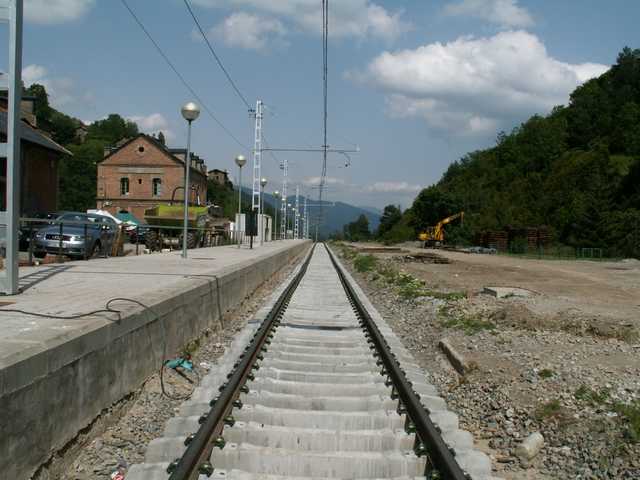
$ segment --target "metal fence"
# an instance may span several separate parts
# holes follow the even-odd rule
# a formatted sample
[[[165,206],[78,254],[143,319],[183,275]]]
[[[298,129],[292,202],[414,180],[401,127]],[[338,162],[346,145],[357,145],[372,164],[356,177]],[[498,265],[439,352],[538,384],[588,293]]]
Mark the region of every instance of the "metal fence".
[[[530,248],[520,248],[511,246],[507,251],[497,251],[498,254],[527,258],[556,260],[585,260],[604,261],[617,259],[617,257],[611,255],[607,249],[596,247],[576,247],[557,245],[557,246]]]
[[[21,252],[26,252],[28,265],[34,265],[34,258],[43,258],[47,255],[55,255],[60,262],[63,257],[86,260],[96,256],[104,257],[125,255],[129,252],[139,255],[148,249],[144,238],[151,232],[155,232],[161,243],[156,250],[177,249],[182,245],[182,226],[138,225],[132,228],[130,224],[120,224],[95,221],[80,221],[23,217],[19,223],[19,244]],[[226,231],[203,227],[189,227],[187,232],[192,233],[197,240],[195,247],[200,248],[234,244],[234,238]],[[125,245],[130,245],[135,248],[125,249]]]

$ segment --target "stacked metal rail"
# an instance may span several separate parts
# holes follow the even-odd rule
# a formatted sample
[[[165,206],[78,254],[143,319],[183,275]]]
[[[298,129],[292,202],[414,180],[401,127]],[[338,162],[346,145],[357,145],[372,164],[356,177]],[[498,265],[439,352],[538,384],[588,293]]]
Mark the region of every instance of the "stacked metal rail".
[[[270,302],[238,336],[216,370],[205,377],[190,399],[182,405],[179,415],[167,424],[164,437],[153,441],[148,448],[144,464],[133,466],[127,480],[216,478],[277,480],[287,478],[347,478],[351,479],[396,478],[491,479],[491,465],[488,457],[474,449],[470,433],[458,429],[457,416],[447,410],[444,402],[405,349],[350,277],[324,247],[317,247],[286,286],[275,292]]]

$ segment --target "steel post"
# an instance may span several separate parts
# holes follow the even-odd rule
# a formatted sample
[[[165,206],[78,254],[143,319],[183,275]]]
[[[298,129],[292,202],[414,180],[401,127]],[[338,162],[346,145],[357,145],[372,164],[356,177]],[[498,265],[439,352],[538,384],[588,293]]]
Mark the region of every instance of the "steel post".
[[[8,22],[8,40],[6,44],[8,48],[8,74],[0,77],[0,90],[6,90],[8,103],[7,120],[6,143],[0,143],[0,152],[6,159],[6,211],[0,211],[0,230],[4,230],[5,236],[5,254],[4,271],[0,273],[0,293],[11,295],[19,293],[19,283],[18,279],[19,265],[19,241],[18,236],[20,207],[19,203],[20,197],[21,135],[22,62],[23,12],[23,0],[6,0],[1,3],[4,8],[0,9],[0,23]]]
[[[182,257],[186,259],[188,255],[187,253],[188,233],[188,218],[189,196],[190,191],[189,184],[190,162],[191,133],[191,125],[192,121],[188,121],[187,151],[185,162],[185,174],[184,197],[184,215],[183,232],[182,253]]]

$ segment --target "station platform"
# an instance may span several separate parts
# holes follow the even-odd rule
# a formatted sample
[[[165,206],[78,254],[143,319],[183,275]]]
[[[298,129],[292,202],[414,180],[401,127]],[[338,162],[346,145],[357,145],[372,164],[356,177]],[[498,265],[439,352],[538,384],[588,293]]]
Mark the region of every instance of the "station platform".
[[[265,281],[289,263],[303,256],[311,245],[310,241],[287,240],[266,243],[251,250],[247,247],[227,246],[189,250],[189,258],[183,259],[178,252],[77,261],[60,264],[20,268],[21,295],[0,297],[0,424],[3,434],[0,438],[0,470],[9,478],[29,478],[33,472],[98,416],[100,412],[133,391],[158,368],[166,357],[208,328],[218,329],[224,312],[238,305]],[[19,313],[14,310],[34,313],[42,316]],[[115,311],[90,313],[108,308]]]

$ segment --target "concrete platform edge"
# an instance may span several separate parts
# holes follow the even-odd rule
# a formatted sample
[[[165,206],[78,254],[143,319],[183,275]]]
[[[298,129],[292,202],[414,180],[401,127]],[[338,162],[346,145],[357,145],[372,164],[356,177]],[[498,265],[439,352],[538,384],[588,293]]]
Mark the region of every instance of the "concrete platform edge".
[[[220,314],[236,306],[265,281],[291,261],[300,259],[312,244],[304,242],[261,258],[256,262],[246,261],[209,275],[198,275],[181,279],[172,286],[140,300],[155,311],[156,316],[132,304],[118,304],[116,308],[123,310],[122,320],[119,324],[101,317],[90,323],[84,329],[37,344],[29,351],[13,356],[13,362],[0,365],[0,431],[0,469],[7,478],[27,479],[57,451],[63,447],[83,429],[92,423],[101,412],[137,389],[143,381],[158,369],[162,360],[208,328],[215,330],[220,328]]]

